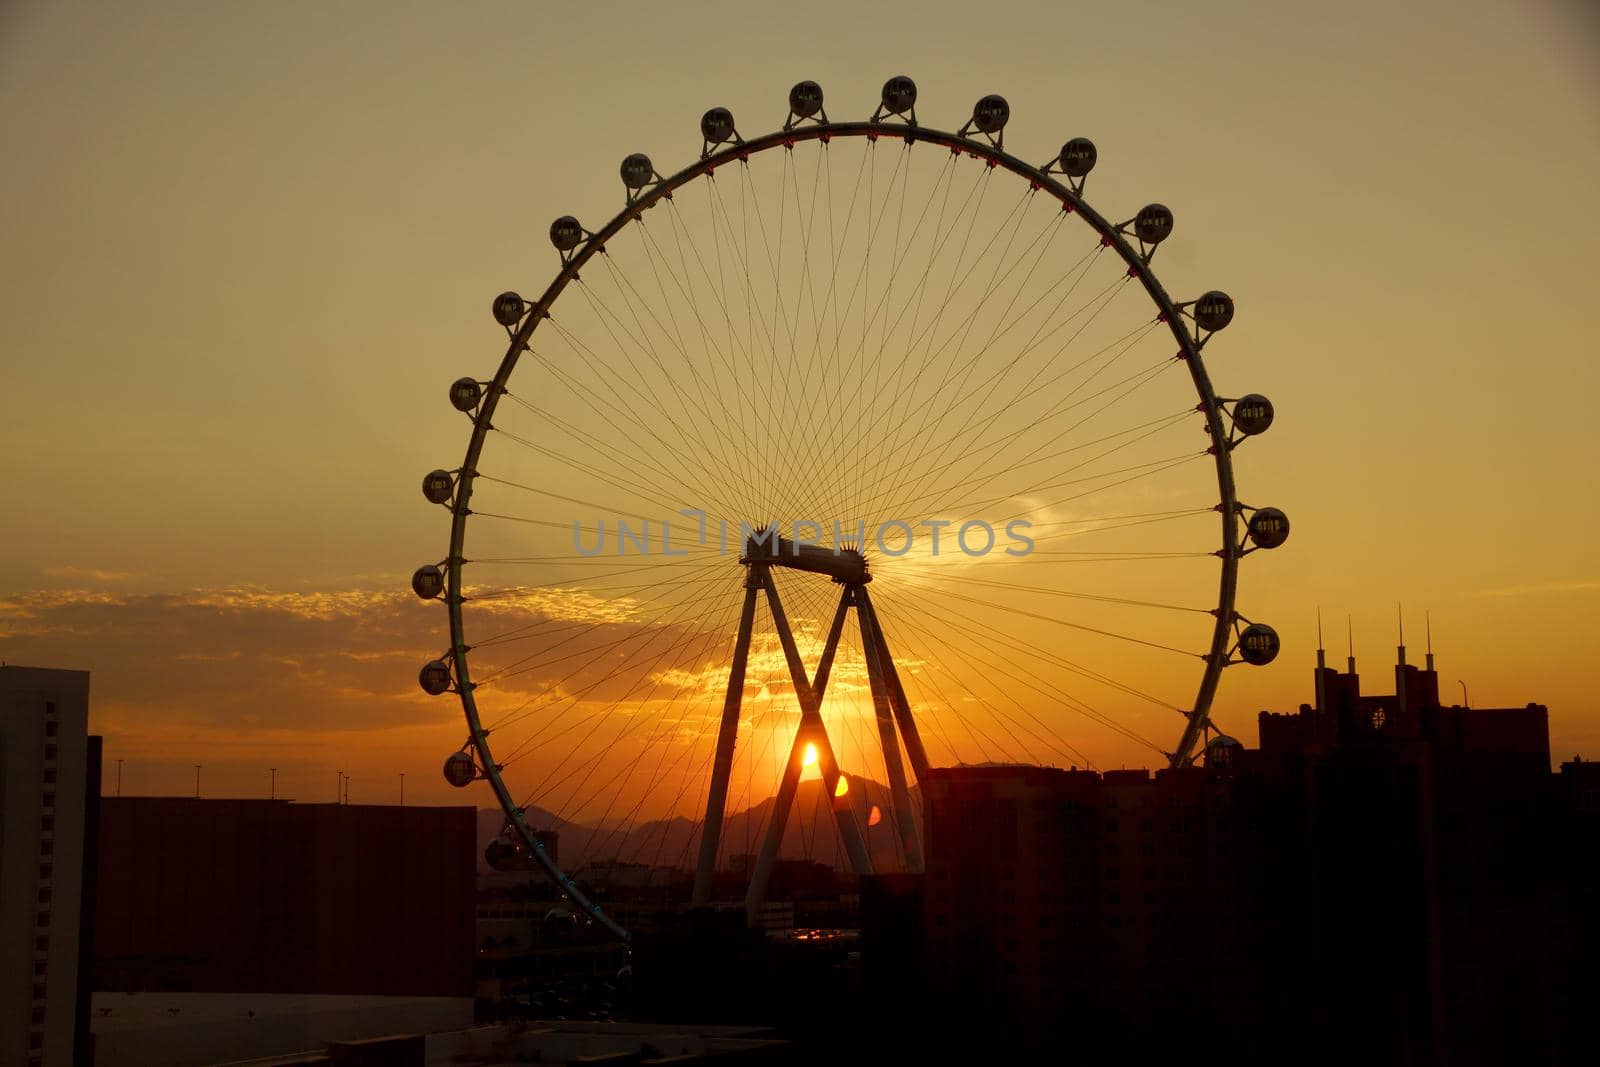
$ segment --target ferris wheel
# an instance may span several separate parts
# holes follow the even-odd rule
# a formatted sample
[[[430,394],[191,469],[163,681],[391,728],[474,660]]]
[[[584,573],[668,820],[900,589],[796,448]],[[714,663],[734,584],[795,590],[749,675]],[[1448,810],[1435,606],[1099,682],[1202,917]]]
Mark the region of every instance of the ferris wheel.
[[[693,870],[693,902],[708,904],[736,867],[754,918],[780,853],[827,843],[857,873],[921,869],[921,821],[913,793],[933,766],[995,761],[1107,767],[1136,754],[1184,767],[1226,743],[1209,715],[1223,669],[1276,657],[1278,634],[1234,610],[1240,558],[1286,541],[1286,515],[1237,499],[1233,450],[1271,425],[1274,408],[1263,395],[1217,396],[1201,355],[1234,317],[1234,301],[1217,289],[1175,302],[1151,268],[1175,221],[1161,203],[1103,216],[1084,199],[1098,151],[1079,136],[1039,166],[1007,152],[1008,101],[985,95],[956,133],[920,124],[913,81],[894,77],[867,120],[831,120],[816,82],[794,85],[779,129],[746,139],[724,107],[703,114],[699,157],[667,176],[639,152],[622,160],[617,214],[592,229],[568,214],[550,224],[556,276],[535,300],[503,292],[492,307],[510,342],[493,375],[455,380],[448,399],[470,424],[462,462],[424,477],[424,496],[451,514],[447,556],[415,571],[413,591],[446,607],[450,646],[420,670],[423,690],[460,699],[468,736],[444,767],[452,785],[487,781],[508,819],[497,848],[545,869],[575,906],[625,940],[628,931],[585,890],[584,864]],[[805,791],[825,809],[808,830],[794,808]]]

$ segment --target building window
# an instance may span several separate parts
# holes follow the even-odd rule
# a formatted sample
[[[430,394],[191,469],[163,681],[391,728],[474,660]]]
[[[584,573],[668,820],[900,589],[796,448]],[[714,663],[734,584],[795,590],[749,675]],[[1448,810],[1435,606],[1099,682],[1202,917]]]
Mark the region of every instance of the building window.
[[[48,887],[43,887],[38,890],[38,903],[43,904],[48,904],[51,899],[52,890]]]
[[[48,935],[40,935],[36,937],[35,946],[35,950],[41,952],[48,951],[49,939]]]
[[[41,817],[41,831],[46,832],[51,832],[54,828],[54,814],[46,814]]]
[[[53,768],[46,768],[43,772],[43,782],[48,785],[56,783],[56,770]]]
[[[47,721],[45,725],[45,733],[47,738],[53,738],[57,736],[59,723],[52,721]]]
[[[54,761],[57,757],[57,746],[53,743],[45,745],[44,758],[48,761]]]

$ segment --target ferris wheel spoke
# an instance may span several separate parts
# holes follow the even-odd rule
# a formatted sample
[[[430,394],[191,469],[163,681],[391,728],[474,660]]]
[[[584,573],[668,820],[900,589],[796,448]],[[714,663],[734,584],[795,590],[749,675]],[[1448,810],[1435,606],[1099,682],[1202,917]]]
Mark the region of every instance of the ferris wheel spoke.
[[[906,451],[918,453],[934,411],[940,410],[934,425],[942,423],[949,413],[949,405],[957,402],[980,357],[988,348],[987,344],[957,373],[956,367],[973,329],[990,300],[1025,262],[1028,255],[1037,249],[1034,266],[1051,245],[1048,239],[1060,230],[1062,217],[1058,214],[1048,219],[1012,265],[1002,273],[1027,215],[1026,208],[1034,194],[1030,192],[1020,201],[1015,211],[1016,219],[1004,246],[996,258],[988,280],[977,302],[951,329],[944,341],[934,348],[935,330],[930,330],[924,364],[938,360],[944,365],[932,379],[938,384],[916,405],[921,414],[904,447]],[[892,452],[900,449],[906,421],[890,420],[894,431],[886,448]],[[920,374],[904,389],[910,411],[910,400],[922,383]],[[1020,288],[1014,290],[1001,319],[1010,313],[1020,295]],[[938,410],[939,397],[948,389],[952,390],[945,409]],[[973,265],[974,271],[987,253],[987,246]],[[899,405],[897,396],[890,403],[891,412]],[[943,359],[947,350],[950,358]]]
[[[1018,634],[1007,631],[1002,635],[985,631],[980,633],[980,642],[991,648],[1026,649],[1034,656],[1070,674],[1102,685],[1115,691],[1138,699],[1158,708],[1182,713],[1183,709],[1169,701],[1063,656],[1058,652],[1037,644]],[[900,591],[924,617],[950,626],[967,627],[972,625],[972,614],[941,607],[936,593],[927,595],[908,589]],[[1085,700],[1084,707],[1092,707]]]
[[[1016,410],[1026,386],[1019,388],[1016,394],[1002,399],[984,419],[979,416],[982,409],[1018,361],[1013,360],[994,377],[987,392],[977,398],[970,411],[963,413],[968,398],[961,393],[978,361],[992,347],[992,340],[976,353],[950,404],[927,433],[919,432],[911,447],[918,452],[930,435],[943,427],[946,421],[954,418],[962,425],[956,432],[944,434],[944,442],[921,477],[913,480],[909,472],[903,472],[892,492],[897,493],[909,487],[913,493],[919,491],[930,477],[936,477],[944,468],[939,465],[955,449],[955,457],[946,466],[954,464],[962,456],[963,440],[980,440],[1000,417]],[[1110,362],[1115,362],[1153,328],[1147,326],[1128,332],[1126,345],[1113,356]],[[1042,416],[1024,428],[1007,436],[988,451],[999,451],[1003,446],[1033,430],[1047,419]],[[1104,304],[1083,323],[1085,328],[1092,323]]]
[[[1193,413],[1183,412],[1145,424],[1127,428],[1098,439],[1061,449],[1047,457],[1030,456],[1012,462],[1003,471],[1007,474],[1017,475],[1026,468],[1051,460],[1057,460],[1094,446],[1115,442],[1087,457],[1065,466],[1054,469],[1043,477],[1054,478],[1061,474],[1080,474],[1078,478],[1067,481],[1037,481],[1019,486],[1007,485],[1003,494],[982,499],[976,506],[987,506],[1072,484],[1078,484],[1154,465],[1158,474],[1172,457],[1166,455],[1150,464],[1096,472],[1090,469],[1100,463],[1186,424]],[[946,488],[930,508],[932,514],[944,514],[953,509],[974,505],[974,493],[994,490],[993,481],[1003,472],[997,471],[990,474],[968,477]],[[933,494],[927,493],[899,505],[904,509],[928,499]],[[1195,453],[1181,453],[1183,458],[1194,458]],[[1029,513],[1025,511],[1006,517],[1013,518]]]
[[[1115,718],[1104,714],[1077,695],[1048,680],[1009,657],[1002,643],[988,640],[978,633],[975,641],[997,658],[993,659],[972,654],[988,671],[1000,673],[1047,697],[1060,701],[1064,706],[1087,719],[1129,740],[1160,753],[1160,746],[1127,727]],[[1081,751],[1059,736],[1029,707],[1015,700],[1020,712],[1081,760],[1089,762]],[[934,635],[918,622],[909,622],[910,626],[930,638]],[[905,617],[908,621],[917,618],[916,613],[907,613]],[[945,619],[947,623],[961,624],[961,619]]]
[[[490,728],[494,730],[502,730],[539,712],[549,710],[557,701],[566,704],[559,714],[549,717],[539,729],[521,740],[501,760],[502,765],[508,766],[535,743],[544,738],[553,725],[582,703],[584,698],[600,686],[610,681],[624,666],[619,663],[585,686],[548,704],[536,704],[542,694],[531,697]],[[588,659],[546,687],[546,692],[564,692],[566,685],[630,638],[603,644]],[[675,629],[671,624],[690,616],[689,611],[699,606],[701,602],[690,602],[670,619],[641,634],[650,641]],[[697,637],[707,628],[703,627],[687,630],[662,650],[661,656],[680,648]]]
[[[1113,352],[1090,377],[1079,383],[1065,395],[1056,399],[1052,407],[1027,423],[1005,434],[985,447],[976,450],[981,458],[986,454],[998,463],[1006,463],[1007,459],[1003,449],[1012,442],[1025,437],[1054,416],[1066,413],[1081,405],[1067,403],[1102,370],[1117,361],[1151,328],[1150,324],[1143,324],[1080,362],[1079,366],[1094,360],[1108,351]],[[1124,282],[1116,282],[1105,291],[1105,300],[1095,302],[1094,310],[1067,344],[1095,321]],[[1026,399],[1025,388],[1006,403],[998,406],[983,426],[985,433],[994,421]],[[896,473],[893,467],[886,467],[885,477],[893,477]],[[1059,380],[1071,372],[1070,368],[1052,380]],[[1092,399],[1101,394],[1097,393],[1087,399]],[[887,466],[880,462],[880,469]],[[900,490],[898,483],[894,491]]]
[[[724,448],[722,462],[724,466],[730,466],[726,451],[727,435],[719,419],[714,418],[702,403],[695,412],[690,410],[691,399],[673,374],[668,372],[662,358],[644,329],[630,293],[642,303],[643,299],[614,262],[615,256],[606,256],[606,264],[615,279],[619,280],[619,290],[643,336],[633,338],[620,319],[591,289],[584,287],[582,291],[593,301],[597,308],[628,335],[660,372],[663,382],[676,397],[687,424],[693,430],[694,440],[690,441],[681,423],[674,419],[673,426],[685,440],[685,447],[707,457],[715,456],[700,430],[702,426],[711,427],[714,436],[721,435]],[[607,331],[629,361],[636,375],[645,378],[631,358],[608,324]],[[690,367],[691,377],[697,377],[697,373]],[[627,291],[621,291],[625,283]]]
[[[619,727],[608,744],[603,745],[586,766],[583,776],[571,790],[571,800],[555,813],[561,819],[569,810],[575,820],[594,798],[582,799],[583,792],[596,769],[626,736],[665,682],[659,673],[642,699],[633,702],[633,709]],[[641,689],[650,672],[645,672],[643,676],[615,703],[603,713],[594,717],[593,725],[572,748],[574,754],[592,739],[608,716]],[[729,613],[724,613],[717,626],[702,627],[699,632],[701,639],[689,659],[700,660],[713,644],[719,644],[725,636]],[[613,780],[603,786],[601,792],[610,791],[613,795],[613,802],[598,821],[602,822],[608,817],[616,797],[629,781],[643,753],[642,748],[620,782]],[[655,713],[663,717],[678,697],[674,697]],[[565,782],[564,778],[551,784],[551,789],[559,788]],[[666,650],[651,666],[657,666],[670,650]]]
[[[550,375],[563,384],[623,439],[635,444],[641,457],[648,454],[633,437],[631,427],[643,429],[665,454],[672,456],[678,461],[682,480],[689,483],[709,502],[713,501],[725,510],[733,510],[720,495],[707,487],[716,484],[715,472],[700,458],[702,451],[688,441],[688,436],[674,418],[665,412],[659,402],[630,383],[626,383],[644,403],[658,412],[681,440],[677,447],[664,439],[654,428],[631,417],[627,403],[606,383],[618,403],[612,403],[576,382],[574,378],[550,364]],[[587,364],[594,354],[580,340],[572,347]],[[556,332],[566,338],[566,334],[557,325]],[[647,461],[647,465],[658,468],[659,464]]]

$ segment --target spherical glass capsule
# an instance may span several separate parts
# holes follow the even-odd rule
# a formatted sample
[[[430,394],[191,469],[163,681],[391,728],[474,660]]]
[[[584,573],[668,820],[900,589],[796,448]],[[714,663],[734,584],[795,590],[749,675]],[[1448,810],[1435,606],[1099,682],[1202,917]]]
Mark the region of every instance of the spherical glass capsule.
[[[493,303],[493,314],[496,321],[503,326],[510,327],[515,326],[521,319],[524,313],[525,305],[520,295],[515,292],[509,291],[497,295]]]
[[[1218,734],[1205,745],[1205,762],[1207,766],[1220,769],[1232,767],[1236,753],[1243,748],[1240,742],[1230,736]]]
[[[1239,636],[1238,648],[1240,657],[1244,662],[1258,666],[1269,664],[1276,658],[1280,649],[1280,639],[1273,627],[1260,623],[1251,623]]]
[[[575,217],[566,215],[556,219],[550,226],[549,235],[553,245],[559,252],[568,252],[576,248],[584,239],[583,227]]]
[[[437,565],[429,564],[418,568],[414,573],[412,581],[412,588],[418,597],[425,600],[437,598],[443,590],[445,582],[443,573]]]
[[[808,118],[817,114],[823,107],[823,91],[819,84],[810,80],[805,80],[796,84],[789,92],[789,106],[793,115],[802,118]]]
[[[1266,507],[1256,510],[1250,517],[1247,527],[1247,534],[1251,542],[1257,547],[1264,549],[1271,549],[1281,546],[1288,538],[1290,531],[1290,524],[1284,512],[1276,508]]]
[[[1059,158],[1059,163],[1064,173],[1073,178],[1083,178],[1091,172],[1097,161],[1097,149],[1093,142],[1086,138],[1078,137],[1070,140],[1063,145]]]
[[[654,175],[653,165],[648,156],[642,153],[632,153],[623,159],[620,169],[620,175],[626,187],[635,190],[641,189],[650,183]]]
[[[1270,427],[1274,418],[1274,409],[1272,404],[1264,395],[1251,393],[1236,401],[1233,408],[1233,425],[1242,433],[1248,436],[1260,434]]]
[[[1162,204],[1156,203],[1142,208],[1134,220],[1135,232],[1140,241],[1147,245],[1155,245],[1166,239],[1172,232],[1174,221],[1171,211]]]
[[[885,110],[891,114],[900,115],[910,109],[915,103],[917,92],[915,84],[911,78],[902,75],[893,77],[886,81],[882,89],[882,103]]]
[[[422,487],[425,498],[431,503],[442,504],[449,502],[453,494],[454,484],[452,477],[447,471],[436,469],[424,476]]]
[[[1234,315],[1234,302],[1226,293],[1219,291],[1209,291],[1196,301],[1193,307],[1193,313],[1196,324],[1201,328],[1209,332],[1214,332],[1225,328],[1231,321]]]
[[[467,751],[458,751],[450,755],[444,762],[443,771],[445,779],[453,786],[460,788],[470,785],[477,778],[477,766],[472,756]]]
[[[734,119],[729,109],[722,107],[713,107],[705,112],[700,122],[700,126],[704,139],[711,144],[722,144],[729,140],[735,129]]]
[[[531,865],[530,858],[512,837],[503,834],[493,837],[484,850],[485,862],[495,871],[504,872],[528,869]]]
[[[482,388],[477,381],[469,377],[462,377],[451,384],[449,394],[451,404],[459,411],[469,413],[476,409],[482,395]]]
[[[451,682],[451,672],[445,661],[436,659],[428,662],[422,667],[419,673],[419,683],[422,689],[430,695],[439,695],[449,690]]]
[[[1009,104],[1003,97],[996,94],[989,94],[980,99],[974,107],[972,120],[975,127],[983,133],[992,135],[1003,129],[1009,119]]]

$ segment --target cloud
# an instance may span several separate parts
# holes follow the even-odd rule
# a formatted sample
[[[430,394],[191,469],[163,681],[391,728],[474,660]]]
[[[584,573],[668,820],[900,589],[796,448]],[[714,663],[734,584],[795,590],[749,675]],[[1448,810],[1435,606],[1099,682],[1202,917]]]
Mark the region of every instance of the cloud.
[[[44,575],[48,578],[74,582],[119,583],[128,581],[138,576],[135,572],[75,566],[57,566],[45,568]]]
[[[1528,584],[1473,591],[1468,591],[1464,595],[1473,598],[1498,598],[1557,593],[1600,591],[1600,579],[1579,579],[1574,580]]]

